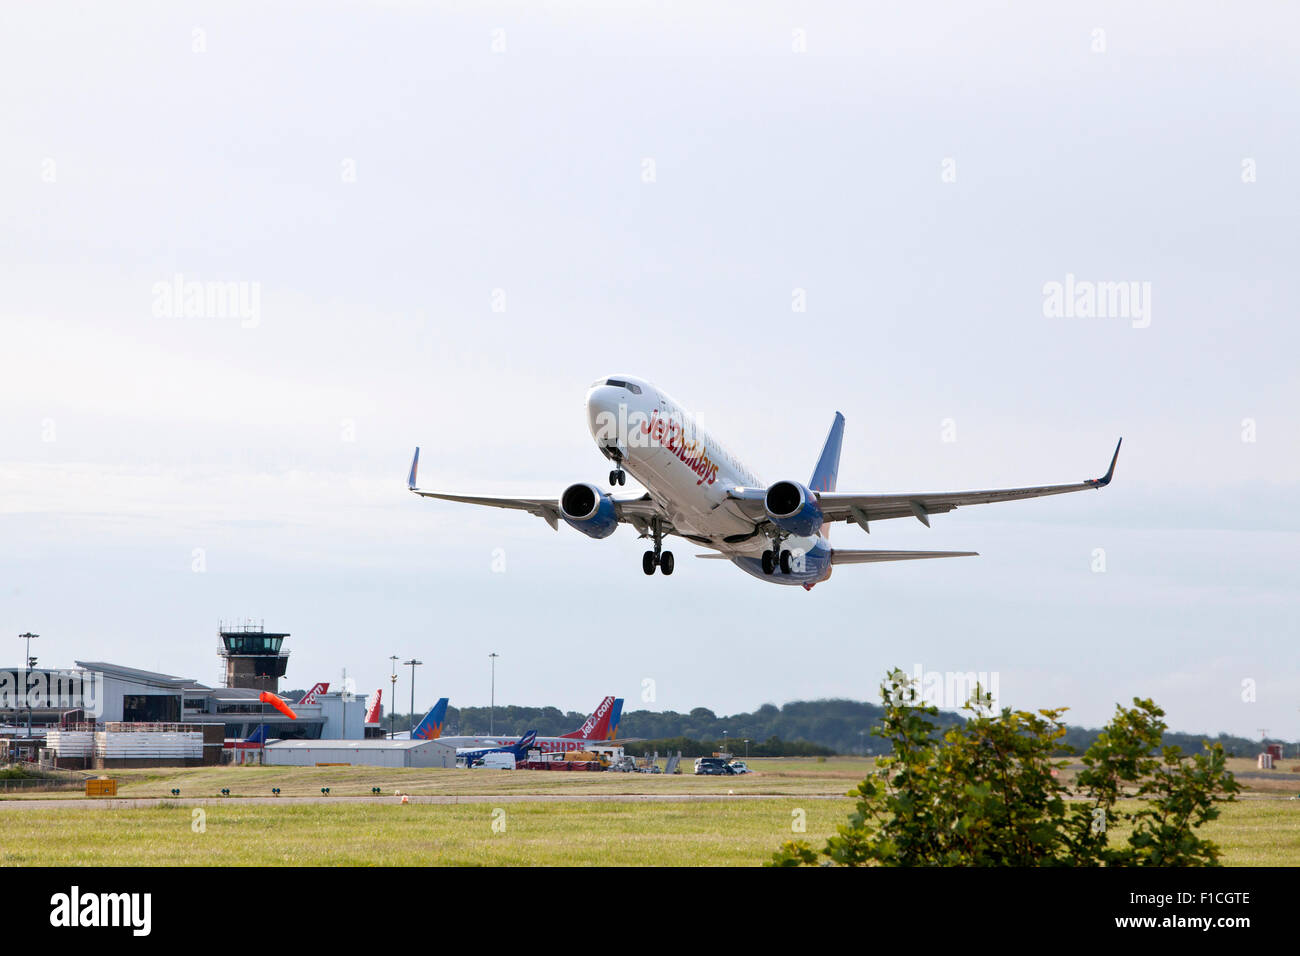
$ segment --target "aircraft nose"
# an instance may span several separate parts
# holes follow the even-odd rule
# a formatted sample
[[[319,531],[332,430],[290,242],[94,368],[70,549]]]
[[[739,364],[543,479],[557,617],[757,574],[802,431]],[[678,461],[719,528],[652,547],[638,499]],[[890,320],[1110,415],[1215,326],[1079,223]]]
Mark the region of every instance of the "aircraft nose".
[[[619,406],[627,400],[619,388],[605,384],[595,385],[587,394],[586,405],[589,428],[595,438],[600,432],[606,432],[612,427],[616,427],[619,419]]]

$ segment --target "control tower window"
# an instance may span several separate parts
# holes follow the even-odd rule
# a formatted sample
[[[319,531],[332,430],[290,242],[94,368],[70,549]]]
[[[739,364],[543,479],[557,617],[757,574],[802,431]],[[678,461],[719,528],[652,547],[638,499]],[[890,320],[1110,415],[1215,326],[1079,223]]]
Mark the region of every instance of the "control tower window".
[[[243,634],[223,635],[228,652],[232,654],[253,655],[279,654],[284,636],[253,633]]]

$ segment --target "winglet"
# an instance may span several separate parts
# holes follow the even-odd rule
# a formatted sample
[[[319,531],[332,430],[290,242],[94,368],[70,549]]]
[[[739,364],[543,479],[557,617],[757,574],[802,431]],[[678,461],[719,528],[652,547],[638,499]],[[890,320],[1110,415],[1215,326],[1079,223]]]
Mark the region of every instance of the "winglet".
[[[1108,470],[1102,478],[1091,480],[1089,483],[1099,488],[1108,485],[1112,479],[1122,442],[1122,436],[1118,442]]]
[[[414,454],[408,478],[408,489],[414,491],[417,486],[417,475],[419,452],[419,447],[417,446]]]

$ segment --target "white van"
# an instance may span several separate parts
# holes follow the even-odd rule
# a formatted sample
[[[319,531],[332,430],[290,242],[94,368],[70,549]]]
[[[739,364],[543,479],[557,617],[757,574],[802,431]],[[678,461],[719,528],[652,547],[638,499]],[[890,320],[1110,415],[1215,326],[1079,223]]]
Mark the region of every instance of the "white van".
[[[479,762],[475,764],[475,768],[494,769],[516,769],[516,759],[514,753],[502,752],[493,752],[484,755]]]

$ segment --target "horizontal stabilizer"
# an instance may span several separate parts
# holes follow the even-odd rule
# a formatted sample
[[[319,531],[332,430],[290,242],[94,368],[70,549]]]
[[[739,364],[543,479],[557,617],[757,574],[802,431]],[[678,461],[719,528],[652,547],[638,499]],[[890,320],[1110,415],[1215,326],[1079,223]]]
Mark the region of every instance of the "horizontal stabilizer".
[[[904,551],[833,549],[831,555],[831,564],[852,564],[968,556],[978,556],[978,552],[934,551]]]

